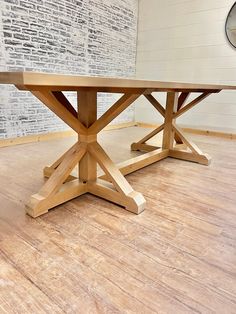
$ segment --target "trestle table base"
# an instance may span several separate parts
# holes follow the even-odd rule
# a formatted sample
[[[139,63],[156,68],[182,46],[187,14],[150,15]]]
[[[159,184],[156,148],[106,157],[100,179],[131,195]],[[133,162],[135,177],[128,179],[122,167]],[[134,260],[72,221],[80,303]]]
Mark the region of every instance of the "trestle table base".
[[[37,217],[48,212],[49,209],[75,198],[86,193],[92,194],[122,206],[132,213],[139,214],[145,209],[146,201],[141,193],[134,191],[124,176],[163,159],[169,157],[195,162],[206,165],[210,163],[210,158],[207,154],[203,154],[195,144],[189,141],[175,123],[176,118],[194,106],[208,96],[211,92],[204,92],[193,101],[185,105],[190,93],[167,92],[166,110],[153,96],[144,90],[139,94],[125,94],[97,120],[97,92],[92,90],[78,91],[78,113],[72,106],[62,92],[54,92],[45,88],[38,90],[31,92],[73,129],[78,133],[78,141],[64,154],[50,166],[44,168],[44,176],[48,179],[38,193],[32,196],[26,207],[26,212],[33,217]],[[146,153],[115,165],[97,141],[97,134],[140,96],[142,93],[164,118],[164,123],[139,141],[131,145],[131,150],[144,152]],[[146,142],[152,138],[163,130],[162,147],[153,146]],[[98,176],[97,171],[97,163],[102,168],[104,175]],[[71,172],[77,165],[79,170],[77,175]]]

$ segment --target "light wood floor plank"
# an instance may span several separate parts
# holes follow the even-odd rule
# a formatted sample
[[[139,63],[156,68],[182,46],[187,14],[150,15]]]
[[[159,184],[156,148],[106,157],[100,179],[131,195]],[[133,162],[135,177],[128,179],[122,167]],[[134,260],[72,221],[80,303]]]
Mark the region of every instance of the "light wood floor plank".
[[[201,149],[213,156],[213,163],[209,167],[173,159],[166,159],[127,176],[128,180],[135,189],[143,194],[147,201],[147,210],[138,216],[123,210],[118,206],[90,195],[84,195],[53,210],[38,219],[32,219],[24,214],[24,203],[32,193],[38,190],[44,181],[41,170],[75,142],[77,138],[71,138],[4,148],[0,152],[0,313],[21,313],[114,313],[235,313],[236,309],[236,165],[235,157],[236,141],[194,135],[193,138]],[[129,129],[104,132],[98,139],[115,162],[121,162],[142,153],[129,151],[129,144],[144,136],[147,130],[135,127]]]

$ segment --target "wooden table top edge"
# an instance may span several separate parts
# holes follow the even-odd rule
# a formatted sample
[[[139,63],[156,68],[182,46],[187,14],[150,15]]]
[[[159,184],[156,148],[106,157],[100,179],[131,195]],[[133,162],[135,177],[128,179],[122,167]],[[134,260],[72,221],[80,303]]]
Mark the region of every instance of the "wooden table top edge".
[[[33,72],[0,72],[0,84],[11,84],[23,87],[32,86],[65,87],[65,89],[74,87],[83,88],[96,88],[100,89],[104,88],[105,92],[106,88],[117,89],[145,89],[152,89],[151,92],[158,91],[164,91],[168,89],[179,90],[203,90],[207,90],[217,92],[224,90],[236,90],[236,85],[206,84],[161,81],[123,78],[104,77],[88,76],[80,76],[60,74]]]

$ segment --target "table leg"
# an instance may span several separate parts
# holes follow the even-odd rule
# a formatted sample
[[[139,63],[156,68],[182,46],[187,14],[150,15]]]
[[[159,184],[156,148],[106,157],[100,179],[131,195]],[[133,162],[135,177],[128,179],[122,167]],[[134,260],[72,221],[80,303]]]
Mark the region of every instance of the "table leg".
[[[65,183],[66,179],[77,164],[84,156],[87,148],[85,144],[78,141],[64,156],[61,161],[61,162],[51,175],[50,177],[39,191],[39,192],[31,197],[30,202],[26,206],[26,212],[33,217],[37,217],[49,211],[47,210],[69,200],[87,192],[87,188],[85,184],[81,183],[78,179]]]
[[[44,168],[44,176],[49,178],[37,194],[33,195],[26,207],[26,212],[33,217],[37,217],[48,212],[49,209],[54,207],[85,193],[90,193],[123,206],[127,210],[132,212],[138,214],[144,210],[146,202],[141,193],[134,191],[130,185],[102,148],[97,141],[97,133],[141,95],[124,95],[101,117],[97,120],[97,91],[89,90],[78,91],[78,115],[65,97],[61,92],[53,92],[44,88],[42,90],[32,93],[38,98],[48,107],[53,111],[63,120],[77,131],[79,139],[71,148],[49,167]],[[99,164],[108,178],[109,183],[97,177],[97,164]],[[71,175],[72,170],[78,165],[79,170],[78,177]],[[79,123],[76,125],[75,117]]]
[[[181,129],[177,127],[176,123],[176,119],[211,94],[211,92],[206,91],[189,103],[187,105],[186,102],[190,94],[189,92],[182,92],[179,97],[178,92],[167,92],[166,110],[158,103],[152,95],[144,95],[148,100],[157,110],[164,118],[164,123],[143,138],[137,142],[132,144],[131,147],[132,150],[137,150],[141,151],[148,152],[156,150],[156,154],[162,154],[163,150],[168,151],[168,153],[166,157],[170,157],[189,161],[196,162],[205,165],[209,165],[211,159],[208,154],[204,154],[196,145],[186,138]],[[163,131],[162,151],[158,151],[156,146],[150,145],[146,142],[152,138],[162,131]],[[148,159],[148,153],[146,154]]]

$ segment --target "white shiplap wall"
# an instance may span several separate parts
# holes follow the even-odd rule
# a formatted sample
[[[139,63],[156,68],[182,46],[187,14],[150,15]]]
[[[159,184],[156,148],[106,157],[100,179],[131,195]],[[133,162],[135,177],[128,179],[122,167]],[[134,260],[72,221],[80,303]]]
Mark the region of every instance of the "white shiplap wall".
[[[227,41],[224,29],[226,18],[234,0],[153,0],[139,0],[139,14],[137,60],[136,76],[140,78],[169,81],[204,83],[236,84],[236,50]],[[210,97],[180,118],[179,122],[183,125],[201,128],[230,131],[236,131],[236,91],[225,91]],[[143,97],[136,103],[136,122],[157,123],[162,121]],[[156,94],[158,99],[165,103],[164,95]]]

